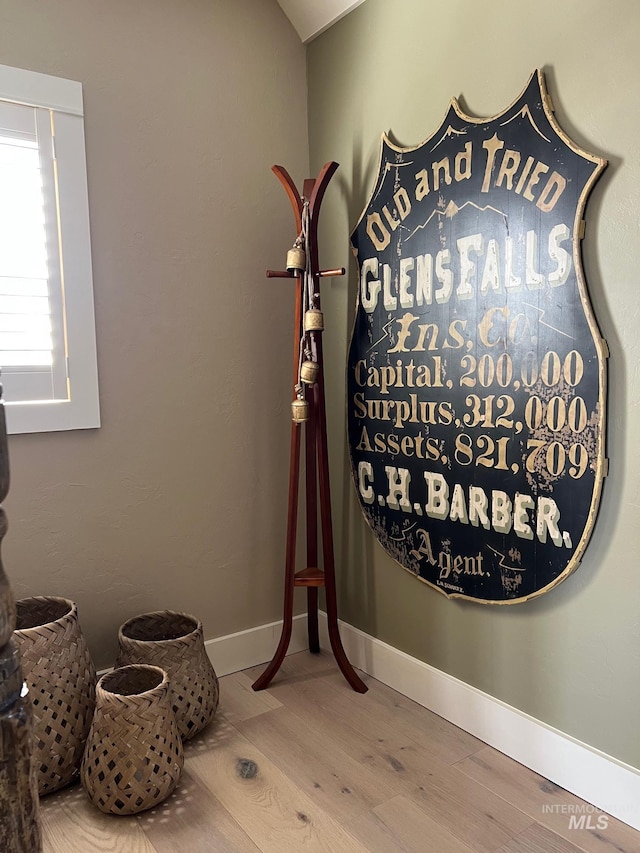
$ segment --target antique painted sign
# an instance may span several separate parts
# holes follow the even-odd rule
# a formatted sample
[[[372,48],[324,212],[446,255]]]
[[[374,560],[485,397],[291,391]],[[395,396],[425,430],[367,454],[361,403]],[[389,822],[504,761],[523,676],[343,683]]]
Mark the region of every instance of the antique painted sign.
[[[536,71],[521,96],[501,114],[487,120],[469,117],[454,99],[440,127],[417,148],[398,148],[384,135],[376,184],[352,237],[359,270],[358,302],[348,359],[348,434],[353,474],[362,510],[383,548],[405,568],[446,595],[493,603],[521,602],[551,589],[578,566],[594,525],[604,477],[606,352],[588,297],[581,261],[585,200],[607,162],[578,148],[557,125],[541,71]]]

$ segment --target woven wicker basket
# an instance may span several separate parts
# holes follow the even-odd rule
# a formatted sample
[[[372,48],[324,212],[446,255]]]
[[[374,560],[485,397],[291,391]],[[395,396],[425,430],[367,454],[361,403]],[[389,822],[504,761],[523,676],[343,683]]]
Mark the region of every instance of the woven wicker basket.
[[[181,736],[185,741],[198,733],[209,723],[216,711],[219,699],[219,686],[216,674],[204,647],[202,622],[190,615],[171,611],[159,611],[139,615],[127,621],[120,627],[118,636],[120,649],[116,666],[135,663],[147,663],[161,667],[168,673],[173,697],[173,707]]]
[[[52,597],[32,597],[16,601],[17,626],[14,636],[21,654],[23,674],[29,689],[33,705],[34,763],[37,769],[39,795],[53,792],[69,784],[77,778],[94,708],[96,674],[86,642],[80,628],[76,603],[64,598]]]
[[[96,708],[83,759],[81,773],[82,783],[91,801],[104,813],[127,815],[138,813],[159,804],[172,793],[180,777],[184,762],[182,743],[171,706],[169,682],[166,672],[157,667],[145,665],[133,665],[114,670],[100,678],[96,690]]]

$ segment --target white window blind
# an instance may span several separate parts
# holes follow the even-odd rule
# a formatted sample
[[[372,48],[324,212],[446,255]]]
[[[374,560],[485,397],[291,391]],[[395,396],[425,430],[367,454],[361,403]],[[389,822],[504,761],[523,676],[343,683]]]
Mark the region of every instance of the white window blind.
[[[9,432],[34,432],[99,426],[95,337],[81,90],[79,84],[0,65],[0,363]]]

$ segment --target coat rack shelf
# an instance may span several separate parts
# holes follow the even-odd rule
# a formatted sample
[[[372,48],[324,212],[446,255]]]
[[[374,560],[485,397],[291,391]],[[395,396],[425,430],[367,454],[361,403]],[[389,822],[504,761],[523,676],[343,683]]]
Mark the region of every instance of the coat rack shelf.
[[[316,381],[305,393],[309,404],[308,419],[303,422],[292,421],[291,434],[289,488],[285,568],[284,613],[282,633],[275,654],[265,670],[252,686],[254,690],[261,690],[269,685],[284,660],[291,639],[295,587],[302,587],[307,589],[307,620],[309,648],[312,653],[319,653],[318,605],[319,589],[325,589],[328,629],[331,647],[339,667],[350,686],[362,694],[368,689],[352,667],[343,648],[338,627],[333,536],[331,514],[322,338],[321,328],[309,334],[311,359],[320,367]],[[327,187],[338,166],[334,161],[324,165],[317,178],[305,180],[301,196],[286,170],[279,165],[272,168],[287,193],[293,210],[298,236],[306,229],[306,273],[267,270],[267,278],[293,278],[296,286],[293,365],[293,385],[299,389],[299,372],[301,360],[301,344],[305,331],[305,319],[303,310],[305,278],[313,282],[314,309],[320,309],[320,282],[322,278],[345,275],[344,268],[319,270],[317,236],[319,211]],[[303,431],[305,450],[306,567],[296,572],[296,555],[301,446]],[[319,567],[319,550],[318,509],[320,518],[320,536],[323,566]]]

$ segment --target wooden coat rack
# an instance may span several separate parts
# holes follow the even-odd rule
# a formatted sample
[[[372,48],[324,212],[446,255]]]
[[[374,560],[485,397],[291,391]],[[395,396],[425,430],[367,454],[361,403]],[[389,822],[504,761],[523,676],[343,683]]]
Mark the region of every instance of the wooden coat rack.
[[[290,465],[284,596],[284,615],[282,632],[276,652],[264,672],[252,685],[256,691],[267,687],[281,666],[291,640],[295,586],[307,589],[307,615],[309,648],[312,653],[319,653],[318,608],[318,592],[321,587],[325,588],[328,628],[331,647],[339,667],[350,686],[357,692],[364,693],[368,689],[352,667],[343,648],[338,627],[333,537],[331,516],[322,341],[321,331],[312,335],[313,360],[319,365],[318,377],[309,394],[309,419],[302,424],[293,421],[291,431]],[[336,162],[328,162],[316,178],[304,180],[302,197],[298,192],[290,176],[283,167],[276,166],[272,169],[282,184],[290,200],[296,223],[296,234],[302,234],[304,202],[308,200],[308,223],[306,247],[315,294],[315,306],[319,308],[320,278],[344,275],[345,269],[319,270],[317,236],[319,211],[328,183],[338,167]],[[295,567],[301,435],[304,428],[305,436],[306,563],[306,568],[296,572]],[[294,328],[293,385],[297,385],[303,329],[303,276],[294,272],[267,270],[267,277],[296,279],[296,294]],[[318,501],[320,513],[322,544],[323,568],[318,567]]]

